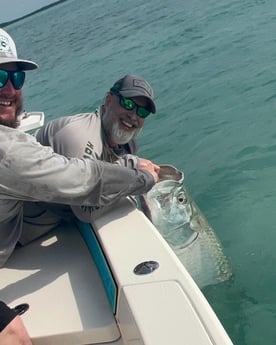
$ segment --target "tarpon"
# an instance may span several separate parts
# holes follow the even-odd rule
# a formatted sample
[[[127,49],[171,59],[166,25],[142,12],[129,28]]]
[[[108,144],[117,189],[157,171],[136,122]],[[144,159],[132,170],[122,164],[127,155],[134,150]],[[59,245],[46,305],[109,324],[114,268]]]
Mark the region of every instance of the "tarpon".
[[[160,165],[159,182],[145,195],[141,199],[141,207],[143,211],[159,231],[171,247],[197,284],[201,288],[205,286],[222,282],[229,279],[231,275],[231,270],[228,260],[224,254],[220,243],[214,231],[196,204],[189,195],[184,185],[184,173],[172,166],[168,165]]]

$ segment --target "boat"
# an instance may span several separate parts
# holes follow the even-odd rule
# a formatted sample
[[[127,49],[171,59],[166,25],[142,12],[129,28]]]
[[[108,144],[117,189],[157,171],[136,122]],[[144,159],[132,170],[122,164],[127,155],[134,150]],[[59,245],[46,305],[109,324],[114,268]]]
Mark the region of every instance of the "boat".
[[[0,269],[1,299],[20,312],[34,345],[80,345],[95,344],[132,345],[182,345],[186,344],[209,345],[234,345],[216,314],[191,276],[158,230],[137,206],[136,200],[128,197],[110,207],[99,212],[91,224],[78,221],[69,223],[54,230],[24,247],[17,248],[5,266]]]
[[[44,125],[45,117],[44,112],[40,111],[34,111],[30,112],[24,111],[23,113],[19,115],[20,124],[18,128],[19,129],[25,132],[30,131],[34,129],[36,129]]]

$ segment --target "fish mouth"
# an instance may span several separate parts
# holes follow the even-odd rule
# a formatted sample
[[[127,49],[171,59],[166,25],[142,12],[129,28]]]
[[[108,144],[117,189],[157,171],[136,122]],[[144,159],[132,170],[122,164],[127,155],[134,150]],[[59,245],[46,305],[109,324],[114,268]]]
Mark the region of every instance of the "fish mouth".
[[[178,248],[178,249],[182,249],[187,247],[196,241],[199,235],[198,231],[197,233],[196,231],[195,233],[190,236],[190,237],[183,245],[179,245]]]
[[[199,236],[199,232],[191,230],[193,232],[192,233],[184,238],[184,242],[182,238],[181,240],[182,234],[181,236],[181,231],[183,228],[183,224],[182,224],[170,230],[170,231],[167,235],[163,234],[162,234],[165,239],[169,244],[173,246],[174,249],[179,249],[177,250],[183,249],[189,246],[196,241]]]

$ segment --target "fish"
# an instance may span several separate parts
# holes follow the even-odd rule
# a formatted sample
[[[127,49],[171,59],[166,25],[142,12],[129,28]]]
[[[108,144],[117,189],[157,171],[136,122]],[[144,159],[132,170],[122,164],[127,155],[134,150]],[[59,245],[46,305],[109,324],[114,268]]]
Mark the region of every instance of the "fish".
[[[184,173],[171,165],[160,165],[159,181],[153,187],[150,191],[140,197],[139,204],[141,209],[161,234],[170,246],[186,269],[200,288],[229,280],[232,274],[230,264],[228,259],[224,253],[222,246],[215,232],[195,202],[190,196],[184,183]]]

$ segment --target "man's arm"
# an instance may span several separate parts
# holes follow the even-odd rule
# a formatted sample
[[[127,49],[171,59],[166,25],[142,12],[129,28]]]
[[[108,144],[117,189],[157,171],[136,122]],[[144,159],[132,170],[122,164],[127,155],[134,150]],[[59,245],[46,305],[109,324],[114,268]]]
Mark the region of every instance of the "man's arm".
[[[107,205],[114,199],[130,195],[139,195],[147,192],[154,184],[158,178],[157,174],[154,170],[153,165],[150,164],[141,170],[127,168],[101,161],[89,159],[69,159],[54,153],[50,147],[41,146],[32,136],[4,126],[0,126],[0,140],[1,144],[0,157],[0,170],[1,174],[0,189],[0,198],[5,199],[36,200],[50,202],[62,203],[72,205],[82,205],[100,206]]]
[[[109,205],[112,207],[112,204],[114,204],[115,200],[111,200],[108,206],[105,206],[103,211],[103,207],[101,207],[95,206],[97,207],[89,206],[71,206],[71,208],[75,216],[82,221],[90,223],[94,217],[102,213],[102,211],[107,212],[109,209]],[[117,162],[117,164],[135,169],[145,169],[149,166],[153,169],[156,174],[158,175],[160,170],[160,167],[152,163],[151,161],[128,154],[120,158]]]

